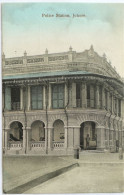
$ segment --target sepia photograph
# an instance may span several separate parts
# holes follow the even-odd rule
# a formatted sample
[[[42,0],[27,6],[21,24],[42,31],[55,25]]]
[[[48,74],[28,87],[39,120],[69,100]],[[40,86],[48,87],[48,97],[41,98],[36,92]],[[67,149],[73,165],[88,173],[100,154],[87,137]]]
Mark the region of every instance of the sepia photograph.
[[[124,193],[124,159],[123,155],[124,151],[124,3],[120,2],[87,2],[37,2],[1,2],[1,65],[2,79],[1,77],[2,89],[1,93],[2,101],[2,114],[1,118],[2,124],[2,187],[2,194],[51,194],[116,193]]]

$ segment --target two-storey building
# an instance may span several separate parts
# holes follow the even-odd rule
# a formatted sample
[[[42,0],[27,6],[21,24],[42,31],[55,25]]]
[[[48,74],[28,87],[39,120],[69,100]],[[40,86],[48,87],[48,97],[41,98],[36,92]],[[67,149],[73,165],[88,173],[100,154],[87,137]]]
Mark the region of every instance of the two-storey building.
[[[22,57],[6,58],[5,57],[4,53],[2,57],[3,73],[3,88],[2,92],[3,108],[3,148],[6,154],[32,154],[51,155],[72,154],[74,147],[79,147],[83,150],[91,149],[102,150],[108,149],[112,152],[116,151],[116,146],[124,147],[123,112],[123,96],[124,98],[123,81],[116,71],[107,60],[105,54],[101,58],[94,50],[93,45],[91,48],[82,52],[73,51],[71,47],[70,47],[68,52],[49,54],[47,48],[44,55],[28,56],[26,51]],[[87,136],[89,136],[89,142],[87,145]]]

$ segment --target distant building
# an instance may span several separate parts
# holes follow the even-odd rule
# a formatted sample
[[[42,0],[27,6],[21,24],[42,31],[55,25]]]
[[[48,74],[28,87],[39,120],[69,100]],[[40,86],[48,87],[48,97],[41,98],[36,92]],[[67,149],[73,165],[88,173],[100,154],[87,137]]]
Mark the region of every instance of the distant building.
[[[6,58],[5,57],[4,53],[2,57],[3,73],[3,146],[5,154],[46,154],[51,155],[72,154],[75,147],[79,147],[83,150],[102,150],[107,149],[115,153],[117,145],[124,148],[124,141],[123,116],[124,112],[123,96],[124,98],[123,81],[116,71],[107,61],[105,53],[102,58],[94,50],[92,45],[91,48],[80,53],[73,51],[71,46],[67,52],[59,53],[49,54],[47,48],[44,55],[28,56],[26,51],[22,57]]]

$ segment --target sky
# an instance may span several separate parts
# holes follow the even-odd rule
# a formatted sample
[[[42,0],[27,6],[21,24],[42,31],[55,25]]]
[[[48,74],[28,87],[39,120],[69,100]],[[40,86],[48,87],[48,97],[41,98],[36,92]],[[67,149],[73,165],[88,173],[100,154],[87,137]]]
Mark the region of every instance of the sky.
[[[85,50],[90,48],[91,44],[94,46],[94,50],[101,56],[105,53],[108,61],[110,60],[112,65],[120,75],[120,76],[124,77],[124,62],[123,58],[124,54],[124,42],[123,27],[124,29],[123,20],[124,4],[110,3],[111,4],[106,3],[102,4],[94,3],[45,3],[2,3],[2,50],[6,57],[14,57],[23,56],[25,49],[28,55],[35,55],[44,54],[47,47],[49,53],[56,53],[68,51],[71,45],[74,51],[81,52]],[[56,17],[55,18],[56,14],[67,14],[71,17]],[[77,17],[73,18],[73,14],[78,14],[85,15],[85,17]],[[42,17],[42,14],[51,14],[55,17]]]

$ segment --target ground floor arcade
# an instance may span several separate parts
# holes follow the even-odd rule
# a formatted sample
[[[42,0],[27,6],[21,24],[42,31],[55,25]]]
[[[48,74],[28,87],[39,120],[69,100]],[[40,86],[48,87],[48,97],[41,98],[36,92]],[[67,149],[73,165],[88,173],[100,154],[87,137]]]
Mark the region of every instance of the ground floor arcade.
[[[40,120],[40,115],[32,117],[30,116],[26,127],[24,122],[18,118],[22,119],[22,115],[21,117],[16,116],[13,120],[11,116],[8,127],[4,129],[3,134],[3,139],[4,141],[3,146],[5,154],[38,154],[45,155],[43,154],[54,155],[61,155],[72,154],[74,149],[78,147],[81,150],[109,150],[112,152],[116,152],[118,147],[124,147],[124,132],[122,129],[122,121],[115,121],[114,118],[109,121],[109,118],[105,118],[105,115],[101,116],[97,114],[78,114],[76,115],[71,113],[68,117],[68,126],[67,123],[66,118],[63,113],[58,115],[54,114],[50,116],[48,124],[45,120]],[[104,121],[101,119],[105,119]]]

